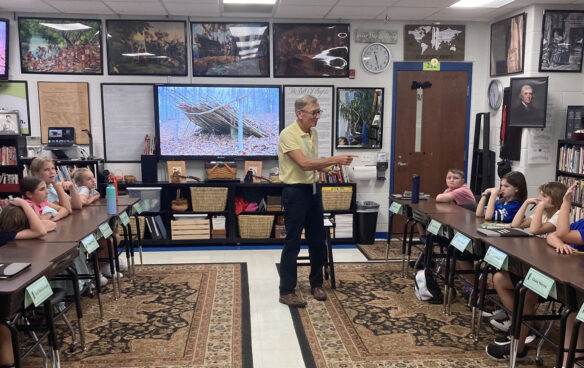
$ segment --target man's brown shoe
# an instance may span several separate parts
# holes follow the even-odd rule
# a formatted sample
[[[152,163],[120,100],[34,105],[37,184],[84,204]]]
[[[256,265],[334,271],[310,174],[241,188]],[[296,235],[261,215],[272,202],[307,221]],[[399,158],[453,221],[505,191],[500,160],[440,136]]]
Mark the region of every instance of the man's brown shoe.
[[[285,304],[291,307],[305,307],[307,304],[304,300],[295,294],[283,294],[285,295],[280,295],[279,300],[280,303]]]
[[[323,288],[321,287],[314,287],[312,288],[311,289],[311,293],[314,297],[317,300],[321,301],[325,301],[327,298],[327,296]]]

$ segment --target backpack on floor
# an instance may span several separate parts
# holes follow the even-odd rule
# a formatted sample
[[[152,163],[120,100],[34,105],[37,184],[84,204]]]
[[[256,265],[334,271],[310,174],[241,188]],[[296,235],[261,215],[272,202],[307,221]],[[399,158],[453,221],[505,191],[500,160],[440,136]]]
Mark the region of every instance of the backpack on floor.
[[[441,303],[443,298],[440,288],[431,270],[427,268],[420,270],[416,273],[415,282],[414,288],[416,297],[422,301],[428,301],[432,303]]]

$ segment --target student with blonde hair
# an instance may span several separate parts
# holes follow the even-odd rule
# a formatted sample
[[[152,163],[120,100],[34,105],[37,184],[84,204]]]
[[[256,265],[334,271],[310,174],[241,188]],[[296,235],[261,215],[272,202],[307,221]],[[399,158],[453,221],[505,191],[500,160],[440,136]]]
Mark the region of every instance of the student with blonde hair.
[[[32,160],[30,167],[33,176],[35,176],[45,181],[48,187],[49,194],[48,199],[49,202],[56,203],[66,208],[69,213],[71,213],[73,209],[80,209],[82,205],[77,189],[73,183],[69,181],[57,181],[57,176],[55,166],[53,160],[49,158],[39,157]],[[70,196],[65,192],[69,190]]]

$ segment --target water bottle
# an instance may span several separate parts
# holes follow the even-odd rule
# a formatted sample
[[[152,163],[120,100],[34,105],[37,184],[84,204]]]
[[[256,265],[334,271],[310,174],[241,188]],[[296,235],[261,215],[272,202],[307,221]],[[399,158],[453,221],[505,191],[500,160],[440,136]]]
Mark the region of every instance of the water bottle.
[[[106,189],[107,211],[108,215],[115,215],[117,211],[116,206],[116,191],[114,185],[110,184],[109,184]]]
[[[418,203],[419,201],[420,183],[420,179],[419,175],[415,174],[412,177],[412,190],[411,203]]]

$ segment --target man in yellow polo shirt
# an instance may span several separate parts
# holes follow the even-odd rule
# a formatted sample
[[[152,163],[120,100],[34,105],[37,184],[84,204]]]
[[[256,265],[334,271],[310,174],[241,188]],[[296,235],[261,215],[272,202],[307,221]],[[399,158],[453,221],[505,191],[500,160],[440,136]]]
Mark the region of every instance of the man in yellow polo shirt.
[[[326,294],[322,288],[323,280],[324,250],[325,235],[323,223],[323,213],[321,195],[316,190],[317,170],[325,170],[330,166],[335,164],[348,165],[352,162],[354,155],[339,155],[326,158],[318,158],[318,139],[316,127],[321,111],[317,100],[314,96],[302,95],[295,102],[296,121],[280,133],[278,150],[279,168],[279,178],[285,184],[282,193],[282,202],[284,209],[286,232],[286,236],[280,262],[280,302],[292,307],[303,307],[307,304],[301,297],[294,294],[297,281],[297,259],[300,249],[302,228],[304,228],[309,248],[309,254],[311,269],[309,278],[312,295],[318,300],[326,300]]]

